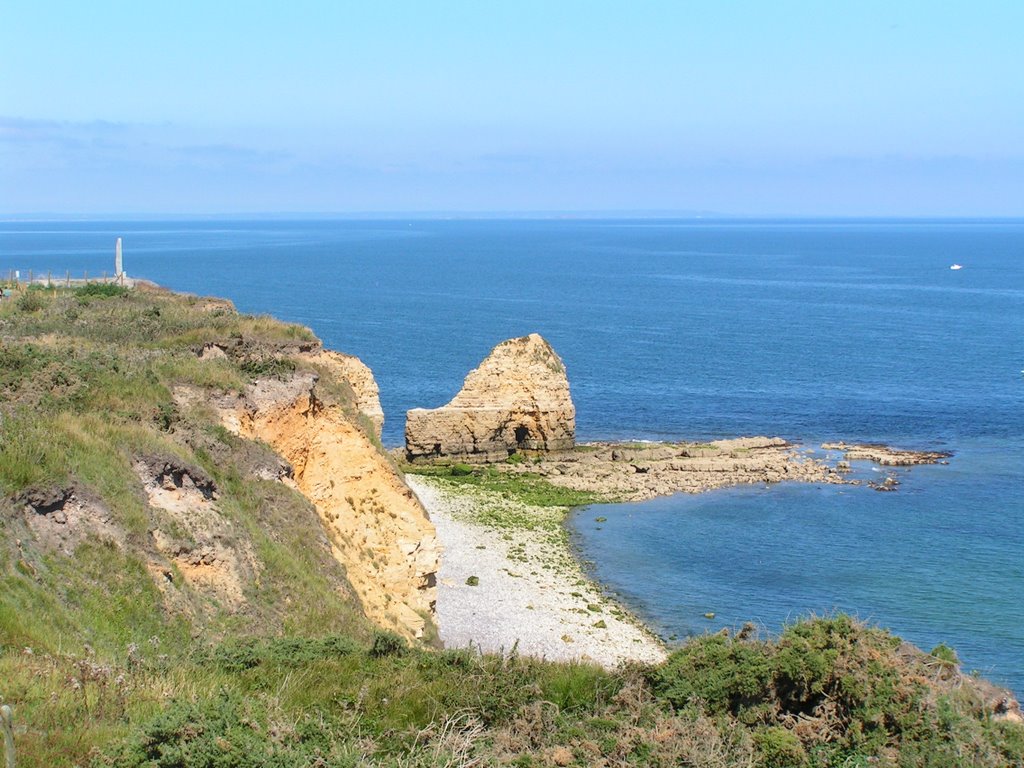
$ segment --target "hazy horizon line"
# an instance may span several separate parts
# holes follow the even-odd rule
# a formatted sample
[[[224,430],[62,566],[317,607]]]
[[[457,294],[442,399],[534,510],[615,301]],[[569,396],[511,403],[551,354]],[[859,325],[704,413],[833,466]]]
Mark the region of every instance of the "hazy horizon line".
[[[214,213],[190,212],[157,212],[139,213],[117,212],[92,213],[36,212],[0,213],[0,222],[95,221],[160,221],[171,220],[186,221],[275,220],[279,221],[340,220],[593,220],[609,219],[702,221],[707,220],[735,221],[779,220],[828,221],[871,220],[938,221],[1009,221],[1024,220],[1024,215],[898,214],[829,214],[795,213],[757,214],[661,209],[502,210],[497,209],[484,211],[458,210],[317,211],[245,211]]]

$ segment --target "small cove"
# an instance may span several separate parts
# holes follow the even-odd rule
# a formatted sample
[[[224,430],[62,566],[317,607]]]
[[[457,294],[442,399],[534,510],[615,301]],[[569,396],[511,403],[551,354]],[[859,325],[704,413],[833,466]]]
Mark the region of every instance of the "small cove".
[[[965,666],[1018,691],[1024,690],[1024,677],[1012,660],[1024,657],[1024,641],[1008,618],[1019,614],[1020,563],[1006,551],[1023,544],[1019,530],[1005,530],[991,490],[977,486],[966,500],[961,481],[976,458],[970,450],[947,466],[916,467],[897,472],[902,484],[896,493],[881,493],[865,487],[790,483],[733,487],[695,495],[682,494],[638,503],[599,505],[574,510],[567,522],[573,544],[590,574],[669,642],[725,628],[737,629],[750,620],[771,634],[797,618],[842,611],[887,628],[928,651],[942,641],[956,648]]]

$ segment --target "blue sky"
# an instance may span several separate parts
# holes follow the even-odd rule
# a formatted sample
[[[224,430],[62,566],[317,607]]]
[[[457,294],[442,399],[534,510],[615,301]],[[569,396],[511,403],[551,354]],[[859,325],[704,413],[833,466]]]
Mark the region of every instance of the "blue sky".
[[[737,215],[1024,215],[1024,2],[971,2],[551,2],[387,2],[77,2],[6,0],[0,7],[0,213],[161,213],[452,211],[711,211]]]

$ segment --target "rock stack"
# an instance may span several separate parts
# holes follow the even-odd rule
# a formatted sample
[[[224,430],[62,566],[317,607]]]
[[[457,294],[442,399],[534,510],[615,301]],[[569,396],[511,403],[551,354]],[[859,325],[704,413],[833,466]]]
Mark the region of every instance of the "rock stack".
[[[469,373],[460,392],[447,405],[434,409],[413,409],[408,412],[406,424],[406,452],[408,460],[447,458],[471,462],[495,462],[521,451],[551,452],[572,449],[575,439],[575,411],[564,364],[547,341],[537,333],[501,342],[477,368]]]

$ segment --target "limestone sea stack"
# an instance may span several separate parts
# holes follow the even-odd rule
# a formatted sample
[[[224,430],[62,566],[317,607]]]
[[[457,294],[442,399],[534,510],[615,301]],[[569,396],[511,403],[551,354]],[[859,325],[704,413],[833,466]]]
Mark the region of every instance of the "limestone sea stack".
[[[547,341],[535,333],[499,343],[478,367],[469,373],[460,392],[447,405],[434,409],[415,409],[408,411],[406,425],[406,453],[409,460],[447,458],[470,462],[498,462],[519,451],[551,452],[572,449],[575,441],[575,411],[564,364]]]

